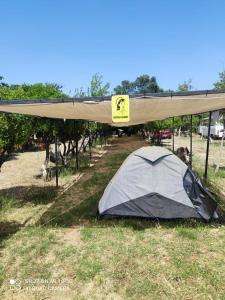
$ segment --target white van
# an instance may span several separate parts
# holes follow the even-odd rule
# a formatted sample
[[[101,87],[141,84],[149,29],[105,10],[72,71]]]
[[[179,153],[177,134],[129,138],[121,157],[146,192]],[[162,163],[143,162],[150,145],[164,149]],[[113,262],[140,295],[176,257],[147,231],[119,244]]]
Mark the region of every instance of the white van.
[[[211,122],[210,135],[212,138],[222,138],[224,133],[224,127],[223,123],[219,120],[220,121],[216,121],[212,120]],[[204,118],[206,119],[203,119],[199,127],[198,128],[198,133],[203,137],[207,137],[208,135],[208,118]]]

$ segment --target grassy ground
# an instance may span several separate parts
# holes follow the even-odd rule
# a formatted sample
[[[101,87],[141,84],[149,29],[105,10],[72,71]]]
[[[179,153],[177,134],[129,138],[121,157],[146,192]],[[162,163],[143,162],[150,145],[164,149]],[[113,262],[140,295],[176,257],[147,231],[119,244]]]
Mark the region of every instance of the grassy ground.
[[[207,184],[213,192],[219,196],[218,199],[221,210],[225,211],[225,143],[221,150],[221,140],[212,140],[210,144],[209,159],[208,176],[208,180]],[[203,178],[205,162],[206,150],[206,139],[201,140],[198,135],[193,135],[193,165],[194,171],[198,174],[200,178]],[[190,150],[189,144],[190,142],[188,137],[184,137],[175,137],[175,148],[182,146],[187,146]],[[216,166],[219,164],[220,167],[217,173],[215,172]],[[222,199],[222,201],[219,200]]]
[[[208,171],[208,176],[207,185],[213,193],[214,192],[216,197],[219,202],[220,209],[225,212],[225,142],[221,149],[221,140],[215,140],[215,139],[210,142],[209,160]],[[201,139],[198,134],[193,134],[193,168],[195,172],[203,180],[205,169],[206,149],[207,139]],[[190,150],[190,140],[188,136],[184,137],[185,136],[175,136],[175,149],[182,147],[188,147]],[[163,146],[172,149],[172,140],[163,140]],[[215,171],[217,165],[219,165],[218,172]]]
[[[121,138],[113,141],[107,152],[97,164],[84,173],[80,180],[68,190],[60,198],[54,199],[54,190],[43,192],[47,194],[31,196],[30,201],[18,202],[16,198],[2,199],[2,212],[0,224],[3,229],[1,248],[0,276],[2,299],[116,299],[225,299],[225,226],[217,223],[206,224],[194,221],[178,222],[160,222],[133,220],[98,221],[95,216],[98,201],[105,187],[124,159],[132,151],[145,143],[135,138]],[[14,284],[10,284],[10,279],[18,280]],[[30,215],[32,222],[26,222]]]

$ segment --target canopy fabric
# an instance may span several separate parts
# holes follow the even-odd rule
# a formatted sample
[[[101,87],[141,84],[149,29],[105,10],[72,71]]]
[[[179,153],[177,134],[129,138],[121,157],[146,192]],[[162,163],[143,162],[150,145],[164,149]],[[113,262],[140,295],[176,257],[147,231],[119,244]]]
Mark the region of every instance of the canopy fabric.
[[[0,101],[0,111],[2,112],[22,114],[41,117],[67,119],[80,119],[110,124],[114,126],[127,126],[145,123],[149,121],[161,120],[170,117],[199,114],[200,113],[225,109],[225,90],[219,91],[200,91],[185,93],[176,93],[172,94],[168,93],[153,94],[149,94],[142,96],[132,96],[130,99],[130,121],[126,123],[112,123],[111,101],[111,97],[69,99],[56,99],[28,100]]]

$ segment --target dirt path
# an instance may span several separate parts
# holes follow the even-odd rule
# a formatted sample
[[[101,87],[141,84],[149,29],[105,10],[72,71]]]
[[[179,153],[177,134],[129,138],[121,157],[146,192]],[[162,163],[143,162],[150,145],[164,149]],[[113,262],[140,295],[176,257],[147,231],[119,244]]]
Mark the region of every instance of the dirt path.
[[[128,154],[141,147],[149,144],[141,138],[136,136],[128,137],[125,136],[120,138],[112,138],[109,143],[105,148],[106,154],[97,161],[93,168],[86,170],[80,180],[69,189],[56,201],[48,209],[42,216],[38,222],[42,224],[52,223],[70,225],[78,222],[77,218],[81,218],[84,216],[96,215],[96,199],[98,201],[106,185]]]

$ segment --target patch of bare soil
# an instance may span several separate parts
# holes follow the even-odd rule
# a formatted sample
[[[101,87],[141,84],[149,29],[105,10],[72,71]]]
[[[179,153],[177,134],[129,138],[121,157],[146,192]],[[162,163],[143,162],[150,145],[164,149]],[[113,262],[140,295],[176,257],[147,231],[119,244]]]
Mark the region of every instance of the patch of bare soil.
[[[45,151],[36,151],[32,152],[17,153],[2,165],[2,169],[0,173],[0,189],[6,189],[14,187],[39,186],[39,187],[50,186],[54,186],[55,182],[54,178],[50,181],[44,181],[42,177],[42,173],[41,168],[43,163],[45,159]],[[63,186],[68,182],[68,178],[59,178],[60,182],[58,183]],[[78,175],[74,175],[75,178]]]
[[[110,143],[109,154],[112,154],[126,152],[132,152],[144,146],[150,145],[145,140],[138,136],[130,136],[132,137],[123,136],[121,137],[112,139]]]
[[[62,230],[61,229],[58,235],[63,241],[64,243],[65,244],[73,246],[77,246],[79,245],[81,241],[80,236],[80,229],[78,228],[66,228]]]

